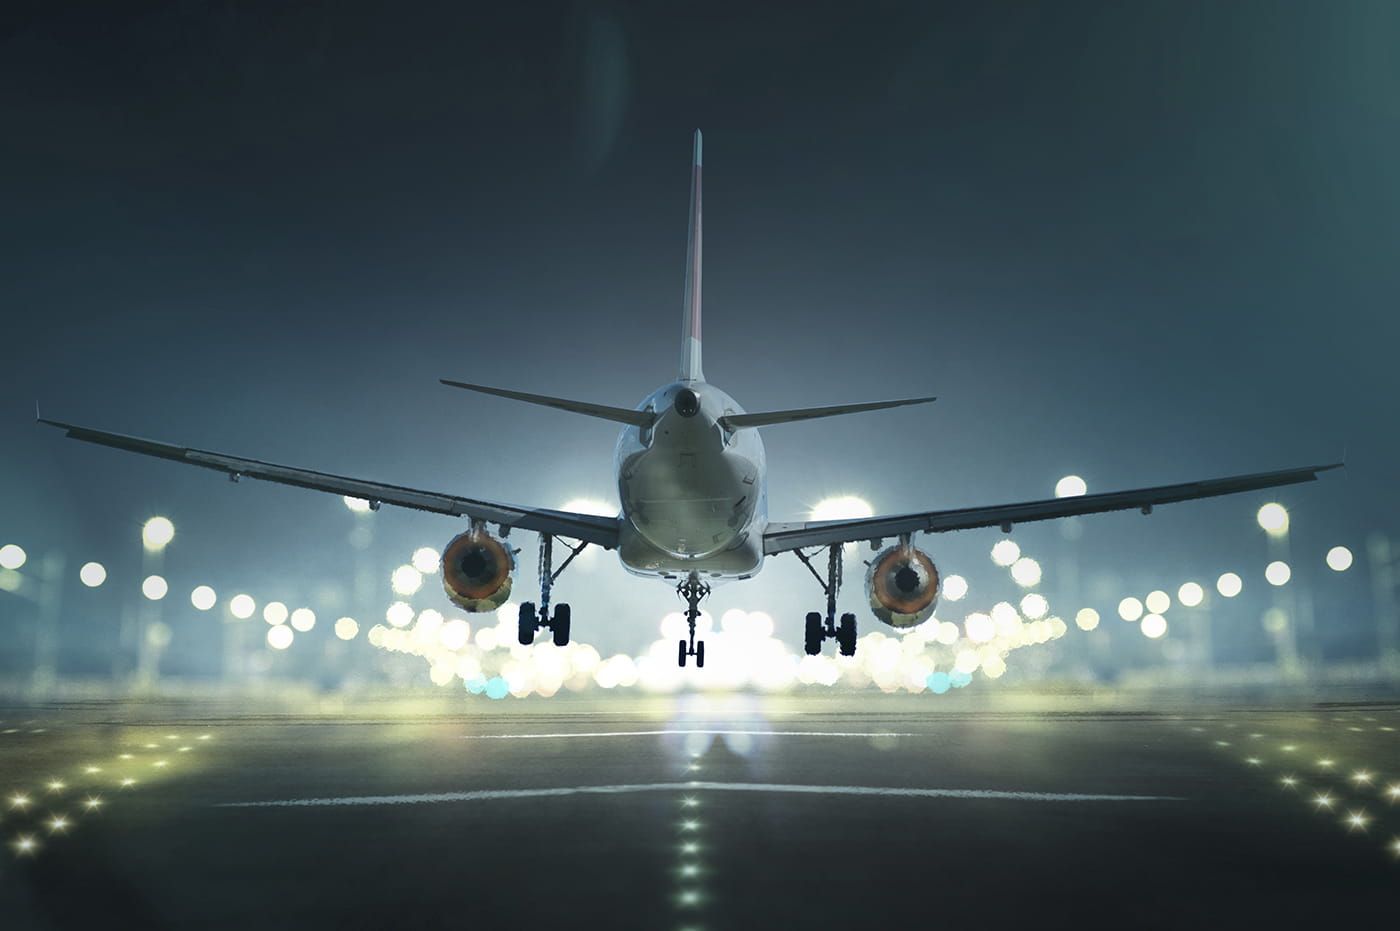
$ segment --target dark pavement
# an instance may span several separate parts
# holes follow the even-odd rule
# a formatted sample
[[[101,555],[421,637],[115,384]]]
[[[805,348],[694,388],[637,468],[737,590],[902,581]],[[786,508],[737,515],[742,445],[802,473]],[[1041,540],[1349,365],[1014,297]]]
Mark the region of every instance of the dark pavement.
[[[144,708],[113,703],[0,711],[0,928],[594,927],[664,929],[811,927],[1291,927],[1392,925],[1400,895],[1400,708],[1390,705],[1265,709],[1180,708],[1156,713],[948,711],[934,700],[889,702],[853,694],[855,712],[833,711],[840,700],[740,696],[464,704],[460,713],[378,713],[372,704],[330,714],[231,713],[227,705]]]

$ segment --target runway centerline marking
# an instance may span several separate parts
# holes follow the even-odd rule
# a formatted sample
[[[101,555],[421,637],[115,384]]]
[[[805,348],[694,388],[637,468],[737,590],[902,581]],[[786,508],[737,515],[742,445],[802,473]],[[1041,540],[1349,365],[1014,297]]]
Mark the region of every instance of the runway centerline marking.
[[[745,792],[886,797],[997,800],[1040,802],[1097,802],[1186,801],[1181,797],[1172,796],[1034,792],[980,789],[924,788],[709,782],[692,781],[663,783],[586,786],[509,790],[481,790],[403,795],[337,797],[218,803],[213,807],[246,808],[372,806],[508,800],[586,795],[614,795],[653,792],[687,791],[692,792]]]
[[[872,731],[852,732],[786,731],[762,730],[697,729],[665,729],[659,730],[568,733],[482,734],[478,735],[463,735],[461,739],[469,740],[482,739],[546,739],[619,737],[673,735],[738,736],[772,736],[853,737],[915,737],[924,735],[907,732],[876,732]]]

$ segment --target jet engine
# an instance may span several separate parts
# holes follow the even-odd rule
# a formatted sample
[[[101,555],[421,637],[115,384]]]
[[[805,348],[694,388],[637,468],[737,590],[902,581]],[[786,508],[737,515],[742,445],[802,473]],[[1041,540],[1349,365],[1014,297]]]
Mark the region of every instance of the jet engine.
[[[911,546],[899,544],[884,549],[870,562],[866,578],[866,590],[872,612],[880,621],[897,628],[912,627],[926,620],[933,612],[941,581],[938,571],[929,557],[921,551]]]
[[[509,598],[516,564],[514,553],[504,541],[483,530],[474,530],[458,535],[448,545],[442,555],[442,578],[445,592],[452,602],[469,612],[494,611]]]

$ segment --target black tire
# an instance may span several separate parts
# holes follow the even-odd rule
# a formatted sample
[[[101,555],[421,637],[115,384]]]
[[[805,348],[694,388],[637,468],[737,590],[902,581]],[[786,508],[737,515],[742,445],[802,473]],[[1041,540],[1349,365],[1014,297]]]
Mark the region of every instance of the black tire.
[[[807,655],[818,655],[821,650],[821,645],[824,638],[823,623],[821,615],[816,612],[807,613],[805,626],[804,647]]]
[[[571,624],[571,610],[569,604],[558,604],[554,610],[554,616],[552,624],[553,636],[553,644],[561,648],[569,644]]]
[[[687,641],[683,640],[679,640],[678,662],[680,667],[684,668],[686,665],[686,660],[688,653],[688,648]]]
[[[844,656],[854,656],[856,652],[857,628],[855,615],[851,613],[842,614],[837,633],[837,637],[840,654]]]
[[[704,658],[705,654],[703,641],[698,641],[696,644],[696,651],[695,655],[696,661],[696,667],[700,668],[704,666]]]
[[[532,645],[538,626],[535,603],[525,602],[520,605],[518,617],[518,640],[521,645]]]

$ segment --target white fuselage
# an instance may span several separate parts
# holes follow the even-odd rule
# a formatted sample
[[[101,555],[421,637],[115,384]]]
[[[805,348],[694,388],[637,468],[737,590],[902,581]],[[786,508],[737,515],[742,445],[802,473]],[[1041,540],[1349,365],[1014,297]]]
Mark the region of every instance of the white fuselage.
[[[717,422],[722,416],[744,412],[725,392],[703,381],[671,383],[653,392],[637,408],[658,414],[651,428],[627,427],[619,435],[615,459],[621,514],[618,556],[624,567],[635,574],[674,579],[696,572],[705,579],[746,578],[758,571],[763,561],[763,530],[766,523],[766,466],[762,441],[754,427],[727,431]]]

